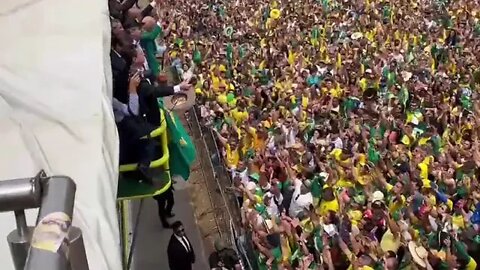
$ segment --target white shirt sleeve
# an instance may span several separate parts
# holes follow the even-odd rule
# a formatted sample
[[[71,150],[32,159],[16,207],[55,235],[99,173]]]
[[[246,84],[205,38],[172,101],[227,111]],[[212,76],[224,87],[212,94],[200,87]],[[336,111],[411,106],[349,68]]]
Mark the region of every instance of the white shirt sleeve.
[[[181,91],[180,85],[176,85],[172,88],[174,88],[174,93],[177,93]]]

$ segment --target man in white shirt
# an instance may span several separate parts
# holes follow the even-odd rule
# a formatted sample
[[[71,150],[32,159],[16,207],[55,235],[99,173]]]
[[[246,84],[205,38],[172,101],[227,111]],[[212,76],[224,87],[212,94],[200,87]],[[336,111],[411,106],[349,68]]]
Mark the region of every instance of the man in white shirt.
[[[273,199],[274,195],[272,193],[268,192],[264,195],[263,199],[266,209],[267,212],[270,217],[275,217],[279,216],[279,211],[278,207],[274,201]]]
[[[294,188],[295,188],[293,193],[291,202],[289,210],[289,216],[293,218],[297,217],[298,214],[303,211],[309,208],[310,205],[313,204],[313,197],[311,193],[301,180],[297,179],[294,179],[293,182]]]

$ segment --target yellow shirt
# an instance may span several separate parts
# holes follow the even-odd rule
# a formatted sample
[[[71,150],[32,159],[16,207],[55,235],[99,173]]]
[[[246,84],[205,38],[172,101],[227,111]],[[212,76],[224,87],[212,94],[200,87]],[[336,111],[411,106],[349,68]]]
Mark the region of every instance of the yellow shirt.
[[[334,200],[330,201],[326,201],[322,200],[319,207],[320,215],[325,216],[329,214],[329,211],[332,211],[336,213],[339,211],[339,203],[337,199],[335,198]]]
[[[223,85],[228,86],[226,81],[223,78],[215,76],[212,72],[211,76],[212,82],[212,86],[213,90],[218,91],[220,90],[220,86]]]
[[[231,111],[231,115],[232,117],[235,121],[237,125],[241,125],[240,124],[248,119],[248,112],[244,111],[240,111],[236,108],[232,110]]]
[[[351,221],[352,225],[356,225],[362,220],[363,214],[360,210],[349,210],[348,213],[348,215]]]
[[[363,90],[361,91],[365,91],[367,89],[368,83],[366,78],[362,78],[359,82],[360,88]]]
[[[427,156],[422,162],[418,164],[418,168],[420,169],[420,175],[422,180],[427,180],[428,178],[429,164],[430,166],[431,160],[434,158],[431,156]]]
[[[302,96],[302,100],[301,103],[302,101],[302,106],[303,108],[307,108],[307,107],[309,103],[309,98],[306,96]]]
[[[453,225],[457,226],[460,229],[464,229],[465,227],[465,223],[464,219],[462,215],[453,215],[452,217],[452,221]]]
[[[473,270],[477,269],[477,264],[475,260],[471,257],[470,258],[470,259],[468,263],[465,268],[467,270]]]
[[[236,167],[238,164],[240,157],[239,153],[237,149],[235,149],[232,151],[230,146],[228,143],[226,146],[226,161],[227,165],[229,168]]]
[[[371,175],[362,173],[361,168],[360,166],[356,166],[356,167],[352,169],[354,170],[357,177],[355,180],[360,184],[363,185],[365,185],[371,182],[372,178]]]
[[[389,201],[388,207],[389,209],[389,213],[393,213],[403,206],[402,205],[406,202],[406,197],[403,195],[399,196],[401,197],[401,200],[399,201],[394,201],[395,198],[393,193],[392,196],[392,197]],[[389,184],[388,184],[386,188],[389,193],[392,193],[393,185]]]
[[[247,134],[243,134],[243,132],[241,132],[240,136],[241,138],[243,135],[244,145],[243,151],[245,152],[249,150],[250,149],[254,149],[256,146],[257,138],[256,129],[251,127],[250,126],[247,130]]]
[[[338,161],[342,160],[341,159],[342,154],[342,150],[337,148],[335,149],[330,152],[330,156],[332,156]]]

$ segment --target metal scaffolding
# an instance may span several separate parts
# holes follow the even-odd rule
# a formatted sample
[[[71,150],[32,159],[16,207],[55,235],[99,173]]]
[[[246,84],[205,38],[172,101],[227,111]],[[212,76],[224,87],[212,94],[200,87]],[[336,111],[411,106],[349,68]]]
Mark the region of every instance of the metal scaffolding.
[[[64,176],[55,176],[47,177],[42,171],[32,178],[0,181],[0,212],[6,212],[13,211],[16,219],[16,228],[7,237],[15,269],[20,270],[38,270],[42,269],[57,270],[88,270],[88,263],[85,251],[81,229],[71,226],[76,186],[71,178]],[[40,208],[35,227],[28,226],[24,210],[34,208]]]

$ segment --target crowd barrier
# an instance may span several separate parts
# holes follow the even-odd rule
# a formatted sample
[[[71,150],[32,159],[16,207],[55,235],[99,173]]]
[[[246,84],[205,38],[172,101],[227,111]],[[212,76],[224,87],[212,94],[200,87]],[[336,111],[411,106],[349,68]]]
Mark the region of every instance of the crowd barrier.
[[[215,221],[220,237],[231,245],[235,250],[241,259],[243,269],[250,270],[258,270],[257,259],[253,250],[251,233],[243,229],[241,225],[240,206],[234,194],[226,189],[232,186],[231,174],[226,168],[221,150],[218,145],[216,137],[211,127],[205,125],[199,120],[200,110],[199,106],[195,105],[184,114],[191,131],[192,139],[201,141],[202,147],[197,147],[197,157],[200,161],[200,165],[204,168],[204,175],[209,193],[214,209]],[[173,77],[173,82],[177,83],[181,81],[178,70],[171,65],[169,71]],[[167,64],[164,58],[163,65]],[[203,153],[202,148],[207,152]]]
[[[222,153],[217,143],[216,137],[211,128],[205,125],[199,120],[200,110],[198,106],[195,106],[187,112],[187,120],[195,138],[200,138],[206,149],[209,158],[198,155],[204,169],[210,167],[214,175],[206,175],[206,179],[208,188],[216,190],[211,193],[213,203],[215,203],[215,215],[220,236],[230,244],[234,248],[241,258],[243,269],[249,269],[254,270],[258,269],[254,255],[253,250],[250,233],[242,228],[241,223],[240,210],[240,206],[235,196],[232,192],[226,189],[232,186],[231,174],[225,166]],[[219,203],[224,205],[217,205]]]

